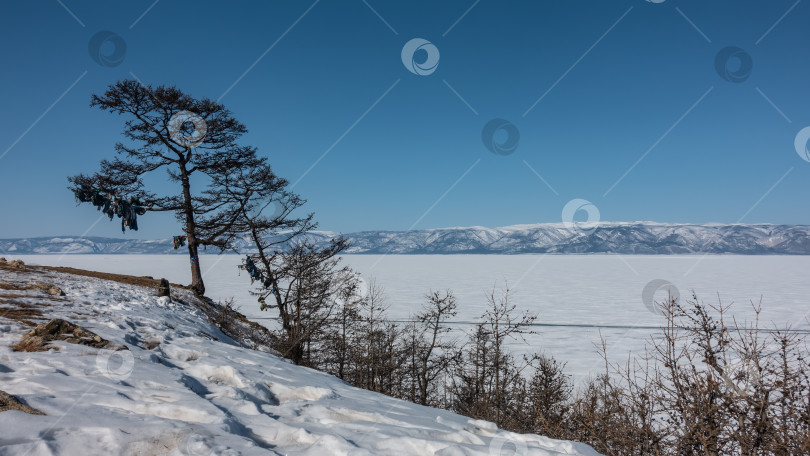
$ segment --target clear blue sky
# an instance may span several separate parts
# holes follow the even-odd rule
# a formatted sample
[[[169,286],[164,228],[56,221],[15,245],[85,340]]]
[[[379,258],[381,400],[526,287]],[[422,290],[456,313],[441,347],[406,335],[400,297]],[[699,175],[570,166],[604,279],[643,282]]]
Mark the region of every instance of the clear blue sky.
[[[117,80],[135,76],[147,84],[172,84],[195,96],[218,98],[251,130],[243,139],[269,157],[277,173],[293,182],[324,229],[343,231],[558,222],[566,202],[579,197],[598,206],[603,221],[810,223],[810,164],[797,155],[793,138],[810,123],[810,1],[668,0],[658,3],[641,0],[392,2],[379,0],[230,2],[154,0],[129,2],[49,1],[5,1],[0,6],[2,81],[0,85],[0,237],[66,235],[121,236],[119,221],[94,223],[99,215],[91,205],[76,206],[65,176],[96,170],[99,159],[113,157],[113,144],[120,139],[123,119],[89,107],[90,96]],[[429,75],[414,74],[402,64],[402,47],[413,38],[428,40],[439,50],[439,66]],[[493,154],[482,142],[483,126],[495,118],[506,119],[520,132],[518,147],[508,155]],[[728,82],[716,71],[715,56],[726,46],[738,46],[751,58],[752,68],[744,82]],[[106,29],[126,42],[126,51],[117,67],[98,64],[87,50],[92,37]],[[155,238],[181,234],[173,216],[148,214],[140,219],[141,232],[127,232],[126,237]],[[109,56],[117,49],[109,40],[96,55]],[[732,57],[725,67],[733,76],[742,62]],[[494,142],[503,142],[508,133],[498,130]],[[423,49],[414,56],[418,64],[426,57]]]

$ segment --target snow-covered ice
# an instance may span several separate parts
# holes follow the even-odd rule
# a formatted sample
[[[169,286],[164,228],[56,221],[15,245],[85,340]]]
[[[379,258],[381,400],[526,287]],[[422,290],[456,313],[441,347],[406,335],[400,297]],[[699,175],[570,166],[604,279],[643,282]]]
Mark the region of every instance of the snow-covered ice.
[[[0,455],[40,455],[63,454],[100,455],[122,454],[215,455],[257,454],[302,455],[496,455],[516,449],[522,454],[549,455],[569,454],[596,455],[587,445],[501,431],[490,423],[468,419],[442,410],[423,407],[351,387],[334,377],[294,365],[269,353],[241,348],[209,322],[199,309],[185,303],[155,297],[152,290],[97,279],[50,272],[37,275],[37,279],[60,286],[67,296],[52,300],[46,316],[64,318],[118,344],[126,344],[130,350],[113,352],[57,341],[58,350],[43,352],[12,352],[8,346],[17,342],[31,328],[0,318],[0,388],[46,414],[40,417],[12,410],[0,413]],[[15,272],[0,271],[3,280],[23,280]],[[185,290],[174,290],[186,302],[194,298]],[[96,269],[107,269],[97,262]]]
[[[629,352],[639,352],[656,327],[662,324],[662,317],[648,310],[640,298],[645,285],[656,278],[673,282],[685,299],[693,289],[704,302],[714,305],[720,297],[725,304],[734,302],[733,313],[741,319],[753,317],[749,301],[758,302],[762,296],[762,323],[764,327],[791,325],[796,329],[810,329],[807,318],[810,313],[810,282],[806,279],[810,266],[810,256],[660,255],[344,255],[345,262],[367,277],[374,277],[385,289],[391,319],[406,319],[420,308],[428,290],[452,289],[458,298],[459,308],[458,321],[471,322],[481,315],[486,304],[484,293],[507,283],[514,290],[513,298],[519,309],[526,309],[539,314],[538,323],[553,325],[535,327],[536,334],[527,336],[527,343],[516,343],[511,347],[519,352],[545,352],[566,363],[566,369],[578,382],[600,371],[604,365],[594,347],[603,335],[613,361],[623,361]],[[33,255],[19,257],[27,262],[74,267],[167,278],[176,283],[190,283],[187,255]],[[260,311],[255,297],[249,294],[249,279],[236,268],[242,259],[235,255],[201,255],[201,264],[209,296],[216,300],[234,297],[242,313],[267,325],[272,325],[275,320],[261,320],[275,315]],[[460,331],[470,329],[468,324],[453,325]],[[657,299],[662,300],[667,296],[658,294]]]

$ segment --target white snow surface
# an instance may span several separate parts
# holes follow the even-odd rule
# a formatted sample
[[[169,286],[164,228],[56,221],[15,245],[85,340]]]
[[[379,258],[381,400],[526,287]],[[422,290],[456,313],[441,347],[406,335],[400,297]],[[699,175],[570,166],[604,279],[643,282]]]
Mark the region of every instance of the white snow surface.
[[[0,388],[46,414],[42,417],[15,411],[0,412],[0,455],[159,455],[242,455],[261,454],[298,455],[495,455],[516,453],[531,455],[597,455],[588,445],[500,431],[491,423],[473,420],[446,411],[424,407],[352,387],[334,377],[289,363],[269,353],[243,349],[213,326],[199,310],[187,304],[153,296],[153,290],[103,280],[49,272],[36,278],[59,286],[67,293],[48,309],[47,318],[63,318],[92,331],[106,339],[129,347],[128,351],[112,352],[64,342],[54,343],[60,349],[43,352],[13,352],[8,346],[17,342],[31,328],[0,317]],[[187,291],[175,290],[183,301],[194,299]],[[15,278],[16,272],[0,271],[2,279]],[[160,342],[160,346],[148,351],[146,342]]]
[[[810,331],[810,282],[806,279],[810,266],[810,256],[730,255],[343,255],[344,261],[368,280],[373,278],[384,288],[389,318],[402,321],[419,311],[429,290],[451,289],[458,299],[458,315],[454,320],[470,324],[453,324],[454,336],[462,341],[488,305],[484,296],[495,288],[499,290],[508,284],[513,293],[512,301],[520,311],[527,310],[538,315],[538,326],[523,340],[510,340],[510,347],[517,354],[544,353],[566,363],[566,369],[577,385],[602,372],[605,363],[595,347],[605,338],[611,362],[624,362],[629,354],[642,354],[645,346],[664,323],[664,317],[651,311],[642,301],[642,290],[651,280],[662,279],[674,283],[684,300],[694,291],[705,304],[733,304],[730,312],[741,324],[754,318],[751,303],[762,301],[761,326],[769,329],[789,326],[799,330]],[[164,277],[176,283],[189,284],[190,274],[187,255],[13,255],[28,263],[66,266],[125,274]],[[200,261],[206,285],[206,295],[217,301],[233,298],[235,304],[247,317],[272,328],[277,327],[276,314],[270,311],[261,312],[247,274],[237,268],[243,258],[237,255],[203,255]],[[666,300],[666,291],[656,293],[656,300]]]

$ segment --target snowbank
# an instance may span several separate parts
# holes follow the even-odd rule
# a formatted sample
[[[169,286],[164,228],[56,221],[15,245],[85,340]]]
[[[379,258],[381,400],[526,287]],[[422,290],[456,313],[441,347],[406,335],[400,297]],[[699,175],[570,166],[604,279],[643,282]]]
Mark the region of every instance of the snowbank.
[[[441,410],[423,407],[352,387],[337,378],[289,363],[269,353],[242,348],[210,323],[199,309],[187,303],[196,298],[184,290],[174,290],[179,300],[153,297],[152,290],[116,282],[45,271],[29,272],[0,269],[0,282],[17,283],[44,281],[64,289],[65,297],[47,297],[41,289],[0,290],[0,389],[45,413],[44,417],[16,411],[0,412],[0,455],[101,454],[235,455],[240,454],[321,455],[497,455],[506,454],[551,455],[597,455],[586,445],[531,435],[520,435],[498,430],[492,423],[473,420]],[[19,341],[31,327],[2,317],[14,303],[36,304],[44,314],[37,322],[62,317],[130,350],[112,352],[64,342],[53,343],[60,349],[43,352],[12,352],[9,346]],[[1,299],[13,293],[14,299]]]

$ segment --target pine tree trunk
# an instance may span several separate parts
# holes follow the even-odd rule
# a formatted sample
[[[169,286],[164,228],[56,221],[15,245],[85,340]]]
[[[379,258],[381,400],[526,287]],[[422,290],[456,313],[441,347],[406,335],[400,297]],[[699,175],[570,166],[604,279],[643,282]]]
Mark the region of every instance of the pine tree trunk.
[[[191,277],[192,275],[191,287],[197,295],[202,296],[205,292],[205,288],[201,272],[198,255],[198,248],[196,244],[196,239],[191,236],[188,236],[189,243],[188,247],[191,265]]]
[[[189,176],[184,163],[180,163],[180,168],[183,191],[185,219],[185,227],[188,244],[188,248],[190,260],[192,282],[191,287],[198,296],[204,295],[205,288],[200,268],[198,253],[198,242],[197,238],[196,225],[194,220],[193,203],[190,190],[190,185]]]

